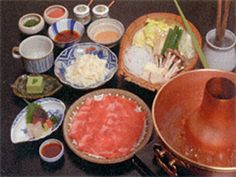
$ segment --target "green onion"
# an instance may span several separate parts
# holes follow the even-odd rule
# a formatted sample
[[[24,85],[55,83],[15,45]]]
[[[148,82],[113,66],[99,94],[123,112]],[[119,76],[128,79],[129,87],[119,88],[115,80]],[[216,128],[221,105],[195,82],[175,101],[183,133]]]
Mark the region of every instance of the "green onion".
[[[179,42],[183,32],[183,30],[179,29],[177,38],[174,46],[172,47],[175,49],[177,49],[179,44]]]
[[[181,17],[187,30],[191,37],[193,41],[194,46],[198,54],[204,68],[208,68],[208,64],[205,56],[199,44],[198,43],[198,42],[187,21],[177,1],[178,0],[174,0],[174,2]]]
[[[169,29],[166,39],[161,52],[163,54],[167,48],[167,47],[169,44],[171,37],[173,33],[173,30],[171,29]]]
[[[164,45],[162,49],[162,52],[160,53],[164,54],[165,53],[166,49],[170,48],[172,49],[176,49],[178,46],[179,41],[182,34],[182,31],[184,30],[182,30],[177,26],[176,25],[174,29],[169,29],[169,31],[166,38]]]

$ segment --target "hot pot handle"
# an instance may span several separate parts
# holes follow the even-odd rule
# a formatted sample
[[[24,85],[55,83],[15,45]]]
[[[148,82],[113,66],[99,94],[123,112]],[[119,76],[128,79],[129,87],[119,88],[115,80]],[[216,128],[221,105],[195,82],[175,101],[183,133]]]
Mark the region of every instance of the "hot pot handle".
[[[154,152],[155,158],[158,164],[172,177],[178,176],[176,164],[176,160],[177,160],[176,158],[172,157],[172,159],[170,159],[167,150],[163,149],[162,145],[158,144],[155,144],[153,148],[154,150]],[[168,164],[167,164],[163,161],[165,158],[166,160]]]

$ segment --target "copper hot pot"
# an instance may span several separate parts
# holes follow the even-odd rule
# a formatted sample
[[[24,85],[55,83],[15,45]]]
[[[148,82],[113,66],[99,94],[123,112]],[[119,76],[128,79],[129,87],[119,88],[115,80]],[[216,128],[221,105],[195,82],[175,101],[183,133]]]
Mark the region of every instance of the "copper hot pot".
[[[184,73],[174,78],[167,83],[160,89],[155,98],[152,107],[153,122],[157,133],[161,140],[161,143],[155,145],[154,150],[155,158],[159,165],[171,176],[179,176],[183,170],[185,175],[210,176],[236,176],[236,74],[234,73],[211,69],[201,69]]]

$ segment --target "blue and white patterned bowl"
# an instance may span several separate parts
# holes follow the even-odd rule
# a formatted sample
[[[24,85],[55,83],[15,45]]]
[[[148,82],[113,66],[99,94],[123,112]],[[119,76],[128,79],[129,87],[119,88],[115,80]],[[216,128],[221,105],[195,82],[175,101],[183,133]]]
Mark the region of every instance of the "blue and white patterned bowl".
[[[75,44],[74,46],[67,48],[63,51],[60,54],[56,59],[55,61],[54,72],[61,82],[74,88],[79,89],[90,89],[98,87],[104,84],[112,78],[116,72],[118,68],[117,60],[118,60],[116,55],[108,48],[104,46],[94,43],[89,42],[87,43],[83,43]],[[92,54],[97,55],[99,59],[107,61],[106,66],[107,72],[104,80],[95,84],[86,87],[82,85],[78,85],[67,80],[65,76],[66,72],[66,68],[75,62],[76,58],[80,57],[81,56],[85,54]]]
[[[30,141],[35,141],[44,138],[52,133],[58,129],[62,123],[63,122],[65,110],[66,108],[63,102],[55,98],[51,97],[49,97],[45,98],[39,99],[35,101],[34,102],[42,106],[44,110],[49,114],[47,115],[51,115],[53,114],[58,119],[57,124],[54,125],[52,129],[47,132],[40,137],[38,138],[31,138],[28,134],[26,124],[26,119],[27,107],[24,108],[16,117],[12,124],[11,129],[11,139],[12,143],[18,143]]]
[[[72,46],[75,43],[79,42],[84,33],[85,29],[83,25],[79,22],[72,19],[63,19],[51,25],[48,29],[48,34],[49,36],[54,42],[58,47],[64,48]],[[76,32],[79,34],[79,38],[75,40],[68,43],[60,43],[56,41],[55,42],[55,37],[60,33],[63,31],[67,31],[67,30],[71,31]]]

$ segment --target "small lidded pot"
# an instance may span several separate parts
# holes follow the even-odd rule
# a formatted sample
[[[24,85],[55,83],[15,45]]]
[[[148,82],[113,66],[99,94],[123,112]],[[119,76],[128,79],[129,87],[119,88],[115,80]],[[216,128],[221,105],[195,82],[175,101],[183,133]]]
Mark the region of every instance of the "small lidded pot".
[[[92,11],[93,15],[93,20],[95,20],[103,18],[109,18],[109,10],[108,6],[102,4],[98,4],[100,5],[95,5],[97,6],[93,7]]]
[[[75,6],[73,9],[74,14],[76,18],[76,20],[77,20],[83,24],[83,25],[87,25],[91,20],[90,9],[88,5],[82,4],[78,4],[80,5]]]
[[[49,162],[49,163],[58,161],[63,155],[64,153],[64,147],[61,141],[60,141],[56,139],[49,139],[45,141],[40,145],[39,152],[41,159],[47,162]]]

